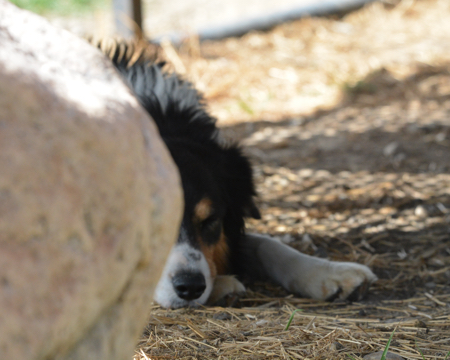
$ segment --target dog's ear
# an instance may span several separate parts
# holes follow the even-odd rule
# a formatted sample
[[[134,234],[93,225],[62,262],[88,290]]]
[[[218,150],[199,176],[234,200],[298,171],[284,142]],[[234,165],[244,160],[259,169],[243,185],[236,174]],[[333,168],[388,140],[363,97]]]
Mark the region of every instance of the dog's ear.
[[[254,201],[256,194],[253,179],[252,168],[250,162],[242,153],[240,148],[236,146],[230,146],[225,148],[223,153],[224,169],[224,175],[225,185],[230,198],[231,206],[236,210],[240,209],[242,212],[242,217],[251,217],[259,220],[261,217],[260,213]]]

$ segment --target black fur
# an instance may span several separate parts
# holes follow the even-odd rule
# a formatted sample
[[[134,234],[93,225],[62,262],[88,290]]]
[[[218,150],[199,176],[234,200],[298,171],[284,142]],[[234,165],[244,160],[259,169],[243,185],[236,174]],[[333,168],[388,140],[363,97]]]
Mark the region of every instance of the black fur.
[[[185,201],[183,224],[194,246],[196,233],[201,232],[203,240],[210,244],[217,242],[222,228],[227,238],[231,253],[238,251],[239,244],[244,238],[244,220],[245,216],[259,217],[259,213],[252,200],[255,194],[250,163],[236,144],[225,144],[220,139],[215,119],[207,112],[203,98],[191,83],[174,74],[163,71],[164,64],[141,59],[131,64],[125,59],[111,55],[113,62],[141,103],[154,120],[162,137],[179,169],[183,186]],[[197,228],[192,222],[193,210],[195,206],[205,195],[213,201],[214,213]],[[234,273],[240,269],[231,262],[229,272]]]

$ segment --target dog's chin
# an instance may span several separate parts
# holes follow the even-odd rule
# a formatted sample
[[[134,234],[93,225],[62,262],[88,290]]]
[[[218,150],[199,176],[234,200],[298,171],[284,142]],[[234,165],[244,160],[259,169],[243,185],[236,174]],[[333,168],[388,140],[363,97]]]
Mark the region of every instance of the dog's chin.
[[[197,308],[203,305],[204,305],[204,303],[197,300],[190,301],[182,300],[184,299],[176,298],[178,299],[173,299],[173,300],[164,304],[158,304],[165,308],[169,309],[190,308]]]
[[[174,291],[165,292],[160,292],[156,291],[154,298],[155,302],[159,304],[162,307],[171,309],[175,309],[179,308],[188,307],[196,308],[206,304],[212,289],[209,286],[205,291],[200,298],[193,300],[188,301],[180,298],[176,295]]]

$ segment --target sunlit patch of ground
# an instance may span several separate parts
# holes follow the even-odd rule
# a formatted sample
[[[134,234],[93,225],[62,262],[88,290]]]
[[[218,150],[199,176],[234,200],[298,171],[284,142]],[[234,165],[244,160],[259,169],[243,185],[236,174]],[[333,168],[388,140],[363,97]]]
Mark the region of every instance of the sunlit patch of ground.
[[[289,116],[297,117],[321,108],[332,108],[341,101],[343,90],[369,92],[377,87],[369,87],[362,81],[370,74],[387,69],[393,82],[402,81],[415,72],[419,65],[439,65],[450,61],[450,29],[448,25],[449,3],[444,0],[433,0],[411,1],[403,0],[396,6],[375,2],[361,11],[357,11],[342,18],[322,19],[313,18],[284,24],[267,33],[256,32],[248,34],[241,38],[232,38],[217,42],[205,42],[201,46],[193,39],[184,46],[179,54],[187,74],[205,94],[213,111],[223,124],[246,120],[275,120]]]

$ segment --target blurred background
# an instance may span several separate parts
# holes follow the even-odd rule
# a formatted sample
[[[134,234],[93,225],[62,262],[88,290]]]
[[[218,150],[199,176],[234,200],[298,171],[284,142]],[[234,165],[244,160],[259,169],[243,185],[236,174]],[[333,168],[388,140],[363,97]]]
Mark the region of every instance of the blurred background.
[[[123,4],[140,3],[144,37],[163,43],[166,55],[179,73],[184,74],[204,93],[214,115],[223,123],[261,119],[271,120],[289,117],[296,118],[310,114],[318,109],[328,109],[356,92],[368,101],[375,89],[374,81],[390,81],[395,84],[413,73],[418,65],[440,66],[450,57],[450,26],[448,26],[449,4],[448,0],[251,0],[247,1],[195,0],[117,0],[113,3],[109,0],[13,0],[17,5],[45,16],[53,23],[83,37],[94,36],[98,38],[117,34],[114,13],[125,23],[125,27],[132,28],[128,15],[118,15]],[[375,79],[368,85],[365,78],[375,72]],[[234,33],[242,36],[217,39]],[[311,14],[329,14],[323,17],[307,16]],[[363,8],[352,12],[348,11],[364,4]],[[219,41],[203,40],[209,36]],[[381,70],[388,72],[376,75]]]
[[[243,2],[236,1],[210,0],[116,0],[15,0],[11,1],[20,7],[36,12],[49,18],[60,25],[82,36],[89,35],[94,35],[99,37],[110,36],[115,32],[114,25],[114,11],[119,12],[123,11],[127,6],[131,8],[134,4],[139,3],[143,27],[147,38],[156,38],[177,32],[186,33],[195,33],[202,29],[239,23],[251,19],[255,19],[281,13],[294,13],[298,11],[318,13],[322,11],[333,11],[337,8],[350,8],[355,4],[363,4],[374,0],[250,0]]]

